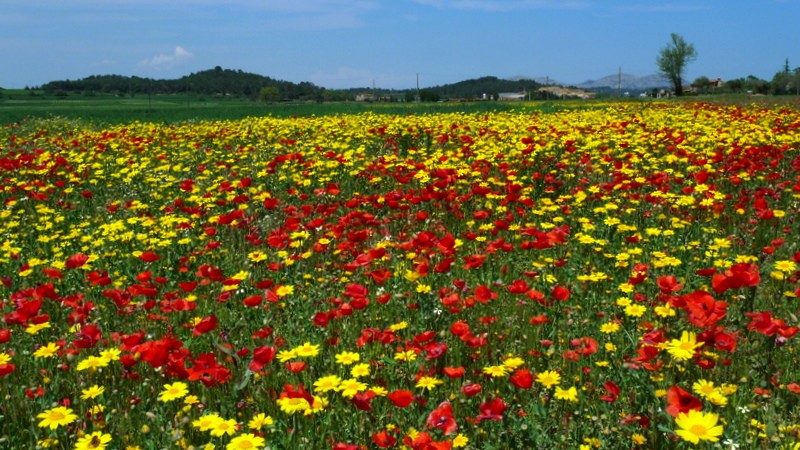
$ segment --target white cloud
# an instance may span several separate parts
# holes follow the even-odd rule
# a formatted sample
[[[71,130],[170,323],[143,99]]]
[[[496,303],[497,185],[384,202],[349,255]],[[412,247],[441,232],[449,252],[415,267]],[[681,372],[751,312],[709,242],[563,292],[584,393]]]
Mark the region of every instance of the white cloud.
[[[180,46],[176,46],[172,54],[161,54],[138,62],[140,66],[157,68],[161,67],[172,66],[191,59],[194,55],[182,47]]]

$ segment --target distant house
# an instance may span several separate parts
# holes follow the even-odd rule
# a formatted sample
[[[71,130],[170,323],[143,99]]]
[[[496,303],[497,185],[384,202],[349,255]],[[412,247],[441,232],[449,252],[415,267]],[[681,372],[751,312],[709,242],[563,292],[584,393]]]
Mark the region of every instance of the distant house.
[[[501,101],[520,101],[525,100],[527,96],[527,92],[524,91],[520,93],[499,93],[497,98]]]
[[[595,93],[581,90],[579,89],[566,88],[559,86],[545,86],[538,89],[538,92],[546,94],[546,95],[561,98],[572,98],[589,99],[594,97]]]
[[[372,102],[376,100],[375,95],[372,93],[361,93],[356,96],[356,101],[361,102]]]

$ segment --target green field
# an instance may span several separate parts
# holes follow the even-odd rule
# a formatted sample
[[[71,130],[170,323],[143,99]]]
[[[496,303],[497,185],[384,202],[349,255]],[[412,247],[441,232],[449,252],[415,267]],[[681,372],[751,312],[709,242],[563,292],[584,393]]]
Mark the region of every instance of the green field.
[[[565,108],[565,104],[545,103],[526,104],[497,102],[399,103],[374,103],[352,102],[324,103],[262,103],[244,99],[207,97],[195,95],[184,96],[170,95],[128,97],[108,95],[72,95],[60,97],[22,90],[2,90],[0,94],[0,123],[13,123],[29,118],[64,117],[113,124],[141,121],[174,123],[195,120],[234,120],[247,117],[268,115],[278,117],[341,114],[355,114],[368,111],[402,115],[409,114],[460,112],[473,113],[504,111],[541,111],[546,112]]]

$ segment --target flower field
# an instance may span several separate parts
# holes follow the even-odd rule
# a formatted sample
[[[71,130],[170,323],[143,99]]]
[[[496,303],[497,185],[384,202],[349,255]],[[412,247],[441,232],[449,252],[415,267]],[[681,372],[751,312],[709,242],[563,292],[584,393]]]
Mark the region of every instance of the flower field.
[[[405,115],[360,114],[164,124],[136,122],[105,127],[60,119],[25,121],[0,129],[0,438],[3,448],[104,449],[547,449],[798,448],[800,441],[800,370],[798,364],[800,273],[800,109],[793,107],[733,106],[698,103],[616,103],[562,112]]]

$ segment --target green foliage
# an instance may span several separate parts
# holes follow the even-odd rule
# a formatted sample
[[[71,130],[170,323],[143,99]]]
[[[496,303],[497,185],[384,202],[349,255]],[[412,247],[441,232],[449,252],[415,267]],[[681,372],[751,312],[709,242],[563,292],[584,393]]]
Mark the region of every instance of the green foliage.
[[[697,53],[693,45],[685,41],[681,35],[672,32],[670,43],[660,51],[656,60],[658,67],[662,74],[672,82],[675,94],[679,96],[683,94],[682,78],[686,65],[696,59]]]

